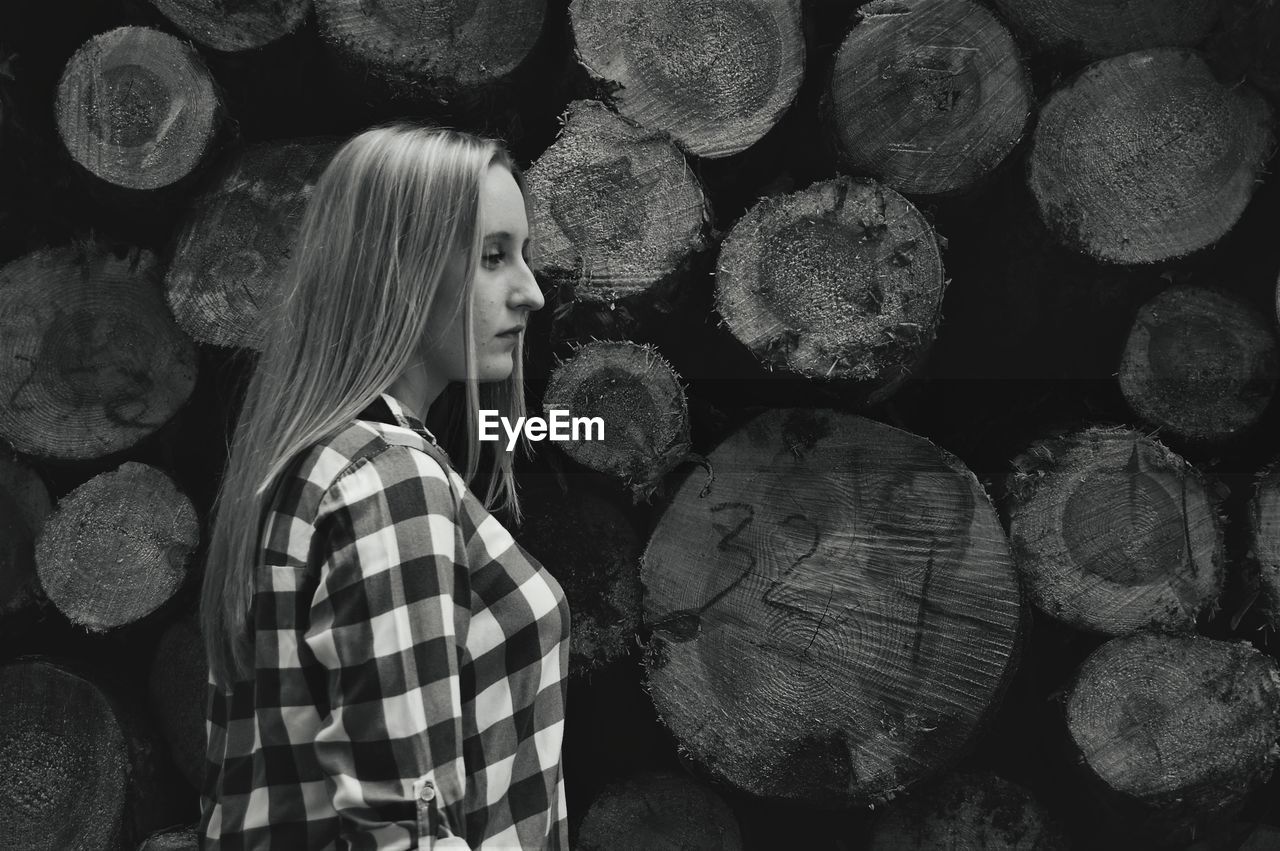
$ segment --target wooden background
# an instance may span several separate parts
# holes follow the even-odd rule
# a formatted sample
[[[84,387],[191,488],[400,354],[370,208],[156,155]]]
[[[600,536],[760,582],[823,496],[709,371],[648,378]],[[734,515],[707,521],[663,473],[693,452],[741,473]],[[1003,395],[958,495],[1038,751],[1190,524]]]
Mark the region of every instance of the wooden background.
[[[1267,535],[1280,509],[1265,473],[1280,451],[1273,399],[1280,232],[1274,110],[1280,108],[1280,5],[1274,2],[415,2],[387,41],[361,47],[357,1],[11,0],[0,10],[0,847],[137,847],[153,832],[197,820],[203,714],[198,635],[191,630],[211,506],[245,375],[255,300],[280,276],[309,184],[336,142],[394,116],[441,122],[504,138],[538,195],[539,278],[549,299],[527,334],[529,409],[622,382],[599,412],[629,437],[592,449],[536,443],[537,457],[520,462],[527,518],[516,537],[563,581],[574,611],[574,668],[565,747],[571,826],[577,848],[1280,847],[1280,679],[1271,598],[1279,549]],[[883,756],[901,772],[842,797],[821,774],[839,739],[774,763],[769,718],[751,717],[676,659],[717,659],[711,620],[654,619],[701,571],[715,569],[680,552],[721,556],[689,506],[716,463],[786,484],[827,530],[854,530],[868,498],[945,513],[945,500],[927,487],[876,494],[852,472],[845,488],[818,475],[848,445],[818,441],[813,463],[790,481],[759,449],[794,437],[795,412],[878,450],[866,464],[900,476],[899,456],[950,466],[977,517],[1000,519],[990,554],[975,545],[953,565],[986,617],[1003,605],[1023,628],[1003,627],[993,675],[970,709],[982,722]],[[1008,549],[1024,476],[1035,479],[1061,460],[1030,451],[1034,441],[1095,426],[1171,450],[1165,474],[1206,494],[1216,582],[1186,621],[1162,626],[1227,644],[1157,644],[1174,677],[1238,677],[1115,730],[1122,776],[1099,779],[1068,732],[1067,699],[1089,687],[1125,698],[1126,677],[1099,685],[1079,675],[1085,660],[1129,627],[1098,631],[1044,613],[1016,590],[1036,569],[1027,548]],[[1208,299],[1172,336],[1178,393],[1122,390],[1122,372],[1141,383],[1161,364],[1121,362],[1156,295],[1186,286]],[[862,299],[873,283],[882,298],[946,292],[922,326],[893,344],[842,349],[818,366],[798,359],[820,331],[846,341],[864,333]],[[895,681],[895,650],[843,638],[833,653],[885,669],[886,686],[903,705],[935,699],[928,681]],[[775,283],[789,308],[787,334],[752,336],[773,321],[750,296]],[[96,75],[162,87],[119,95],[119,110],[92,118],[108,88]],[[671,696],[692,688],[720,738],[681,740],[702,716]],[[778,649],[742,643],[762,681],[781,676]],[[133,26],[120,55],[77,53],[95,37]],[[145,396],[167,413],[150,425],[129,424],[128,395]],[[1143,736],[1180,746],[1169,767],[1143,765]],[[805,708],[836,713],[862,681],[818,695]],[[741,498],[765,515],[776,506],[743,478]],[[1176,784],[1232,754],[1206,779],[1212,793]],[[428,425],[458,446],[443,400]],[[655,39],[620,36],[623,19],[648,21]],[[157,128],[177,120],[182,144],[155,145]],[[129,77],[140,54],[161,57],[152,77]],[[151,847],[193,847],[182,832],[152,839]],[[952,144],[949,161],[901,153]],[[491,80],[462,79],[462,69],[500,67]],[[924,609],[928,579],[901,592]],[[915,226],[909,248],[879,244]],[[967,651],[954,642],[938,652],[956,664]],[[1178,736],[1197,717],[1230,717]],[[192,9],[210,9],[216,25],[192,23]],[[883,222],[856,206],[875,195]]]

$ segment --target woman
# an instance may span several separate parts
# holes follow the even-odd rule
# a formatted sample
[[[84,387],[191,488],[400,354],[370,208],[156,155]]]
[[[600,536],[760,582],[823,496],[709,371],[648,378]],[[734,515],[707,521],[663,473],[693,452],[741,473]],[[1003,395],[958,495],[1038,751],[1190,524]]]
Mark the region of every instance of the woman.
[[[524,325],[544,300],[527,264],[528,224],[522,181],[510,158],[497,143],[452,130],[397,123],[360,133],[339,149],[314,187],[279,304],[267,316],[266,342],[246,392],[214,514],[201,604],[211,681],[201,834],[207,847],[238,849],[568,848],[561,751],[566,692],[569,614],[561,588],[487,511],[497,494],[519,521],[511,458],[498,442],[477,442],[478,408],[493,408],[512,421],[524,414],[521,359]],[[468,431],[465,481],[423,423],[429,408],[450,382],[465,383]],[[494,452],[483,505],[469,490],[481,444]]]

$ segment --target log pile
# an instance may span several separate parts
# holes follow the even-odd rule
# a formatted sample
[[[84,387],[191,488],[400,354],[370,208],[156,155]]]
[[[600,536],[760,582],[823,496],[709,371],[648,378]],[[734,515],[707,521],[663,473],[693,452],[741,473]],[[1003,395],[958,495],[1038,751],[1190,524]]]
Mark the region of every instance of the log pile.
[[[13,0],[0,8],[0,848],[195,849],[204,754],[205,648],[194,617],[211,514],[243,388],[270,328],[259,321],[295,257],[299,220],[337,144],[393,117],[503,137],[526,177],[534,270],[548,298],[524,332],[528,412],[600,420],[604,439],[541,440],[516,461],[524,518],[498,517],[564,587],[573,617],[565,764],[572,844],[582,848],[1268,848],[1279,829],[1280,411],[1280,178],[1280,4],[1274,0],[876,0],[862,4],[788,0],[379,0],[65,0]],[[451,452],[466,440],[453,387],[427,418]]]

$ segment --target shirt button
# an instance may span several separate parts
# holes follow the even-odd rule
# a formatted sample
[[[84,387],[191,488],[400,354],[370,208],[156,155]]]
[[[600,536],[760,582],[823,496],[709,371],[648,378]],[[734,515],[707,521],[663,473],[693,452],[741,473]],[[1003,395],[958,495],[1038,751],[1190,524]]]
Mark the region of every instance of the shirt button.
[[[436,793],[434,786],[430,781],[424,781],[419,791],[419,797],[421,801],[428,802],[434,800]]]

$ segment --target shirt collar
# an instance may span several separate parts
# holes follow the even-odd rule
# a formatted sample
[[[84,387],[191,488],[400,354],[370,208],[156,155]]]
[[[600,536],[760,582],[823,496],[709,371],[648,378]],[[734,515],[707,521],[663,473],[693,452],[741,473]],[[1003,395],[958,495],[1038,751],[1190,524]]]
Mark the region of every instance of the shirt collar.
[[[434,446],[440,448],[435,436],[426,428],[422,421],[412,414],[404,404],[389,393],[383,392],[378,399],[373,402],[361,413],[360,418],[370,419],[396,425],[410,429],[426,439]]]

